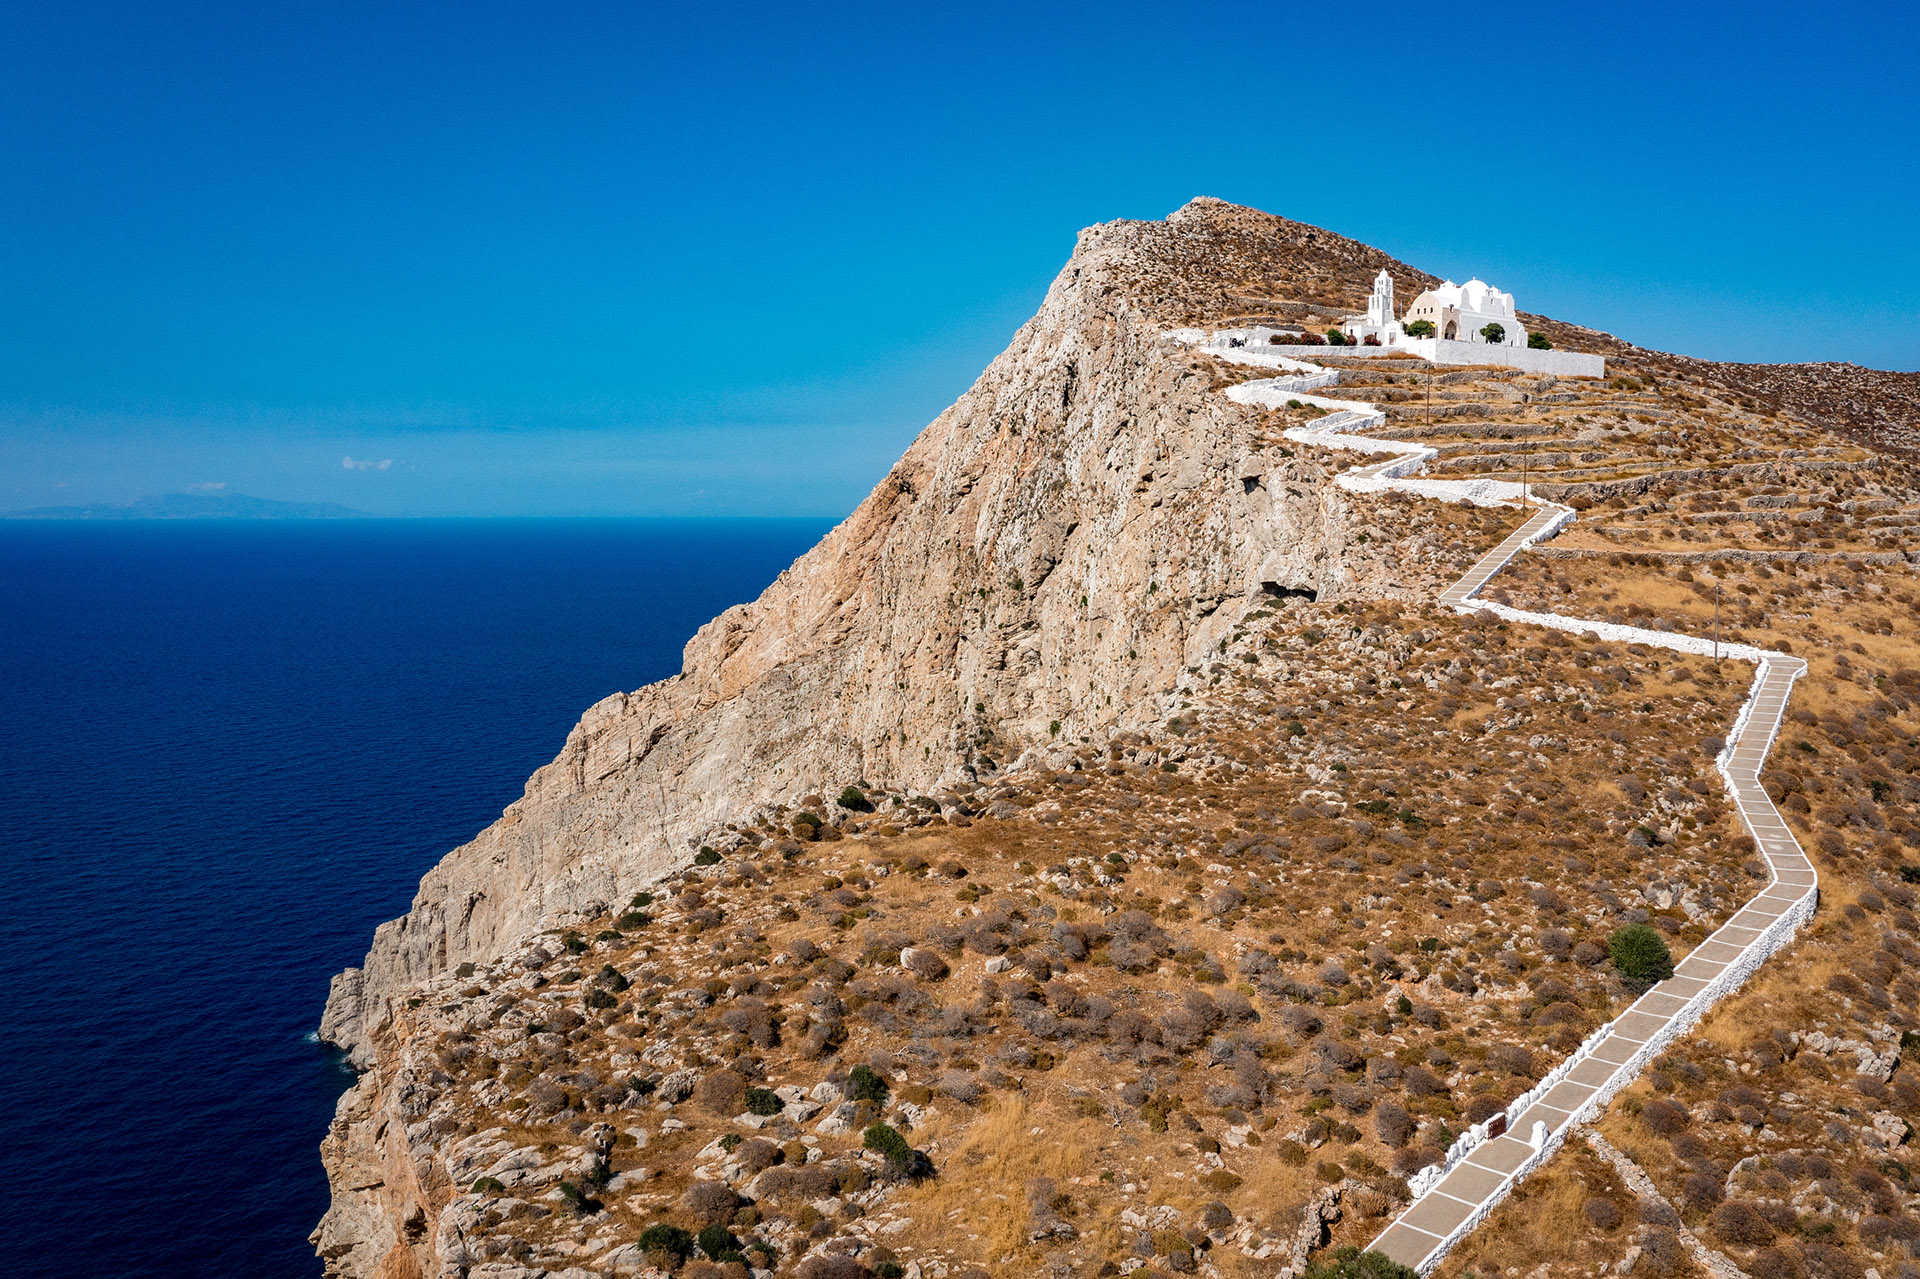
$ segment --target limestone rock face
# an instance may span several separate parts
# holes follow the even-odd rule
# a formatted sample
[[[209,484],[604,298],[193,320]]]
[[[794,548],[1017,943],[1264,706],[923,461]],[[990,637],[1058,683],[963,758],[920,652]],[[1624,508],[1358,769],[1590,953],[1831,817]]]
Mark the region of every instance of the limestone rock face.
[[[420,1262],[453,1190],[445,1169],[433,1161],[415,1158],[409,1127],[423,1117],[433,1094],[423,1082],[432,1064],[421,1059],[419,1046],[399,1034],[382,1040],[392,1070],[367,1074],[341,1097],[329,1133],[321,1147],[332,1199],[329,1210],[309,1238],[329,1274],[344,1279],[393,1279],[424,1274]]]
[[[366,1067],[372,1033],[389,1020],[396,997],[415,983],[468,960],[484,961],[553,919],[610,906],[683,863],[725,823],[816,789],[830,795],[857,778],[927,791],[1010,766],[1026,752],[1156,719],[1178,674],[1219,640],[1221,603],[1274,585],[1338,595],[1366,570],[1366,548],[1347,539],[1345,503],[1319,464],[1262,442],[1261,413],[1213,393],[1216,369],[1163,335],[1231,294],[1208,270],[1241,263],[1314,241],[1363,268],[1387,259],[1348,240],[1216,201],[1196,201],[1165,222],[1116,222],[1088,228],[1035,315],[960,400],[927,427],[870,497],[751,603],[729,609],[692,637],[677,676],[594,705],[500,819],[425,875],[408,915],[379,927],[365,965],[334,980],[321,1033]]]

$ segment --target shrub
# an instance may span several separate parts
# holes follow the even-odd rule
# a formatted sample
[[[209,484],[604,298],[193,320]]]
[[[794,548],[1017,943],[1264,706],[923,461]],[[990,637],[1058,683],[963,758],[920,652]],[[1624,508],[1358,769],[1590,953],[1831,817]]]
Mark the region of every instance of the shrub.
[[[1655,1098],[1643,1106],[1640,1117],[1652,1131],[1664,1135],[1670,1135],[1681,1131],[1691,1121],[1688,1111],[1678,1103],[1666,1098]]]
[[[1497,1097],[1483,1093],[1471,1097],[1465,1113],[1465,1119],[1470,1124],[1484,1123],[1505,1110],[1505,1104]]]
[[[1596,1197],[1587,1199],[1583,1206],[1583,1213],[1587,1221],[1596,1228],[1603,1230],[1611,1230],[1618,1226],[1621,1220],[1621,1214],[1617,1206],[1609,1199]]]
[[[1505,339],[1505,327],[1495,322],[1490,322],[1479,330],[1480,334],[1488,344],[1503,344]]]
[[[925,948],[909,947],[902,950],[900,958],[902,966],[922,980],[937,981],[947,976],[950,970],[947,964],[934,952]]]
[[[784,1148],[764,1138],[755,1138],[744,1142],[734,1152],[734,1160],[750,1175],[759,1173],[780,1163],[787,1156]],[[805,1158],[803,1145],[800,1160]]]
[[[704,1224],[725,1224],[731,1221],[739,1205],[738,1198],[730,1187],[718,1181],[695,1181],[682,1196],[682,1204],[693,1217]]]
[[[912,1149],[904,1137],[894,1128],[883,1122],[875,1122],[866,1129],[863,1135],[863,1147],[884,1155],[888,1172],[895,1177],[905,1177],[917,1180],[932,1174],[932,1164],[922,1152]]]
[[[1703,1209],[1721,1203],[1724,1195],[1722,1184],[1718,1179],[1696,1171],[1685,1176],[1682,1183],[1684,1197],[1689,1206]]]
[[[610,1008],[616,1005],[618,1001],[615,995],[603,988],[594,988],[588,995],[585,1001],[587,1007],[595,1009]]]
[[[471,1192],[475,1194],[498,1194],[504,1192],[505,1186],[500,1179],[490,1176],[483,1176],[476,1180],[471,1187]]]
[[[1329,1257],[1324,1257],[1306,1270],[1301,1279],[1418,1279],[1417,1271],[1398,1263],[1378,1251],[1363,1251],[1355,1245],[1343,1245]]]
[[[1543,350],[1550,350],[1554,348],[1552,342],[1546,338],[1544,334],[1537,332],[1533,332],[1529,334],[1527,345],[1530,349]]]
[[[863,1147],[881,1153],[891,1162],[898,1158],[904,1158],[909,1149],[908,1143],[900,1133],[888,1124],[876,1121],[866,1129],[863,1135]]]
[[[840,806],[851,811],[868,812],[873,811],[873,805],[865,794],[858,787],[850,785],[843,789],[838,799]]]
[[[867,1066],[863,1064],[854,1066],[849,1074],[846,1091],[847,1099],[854,1101],[872,1101],[876,1103],[885,1103],[890,1090],[886,1081]]]
[[[1658,932],[1646,924],[1630,924],[1614,932],[1608,941],[1608,950],[1617,971],[1626,985],[1639,992],[1673,976],[1674,967],[1670,951]]]
[[[662,1252],[684,1260],[692,1252],[695,1241],[693,1236],[685,1229],[665,1223],[655,1223],[641,1232],[636,1239],[637,1247],[646,1252]]]
[[[711,1073],[702,1079],[695,1090],[695,1100],[712,1113],[730,1117],[739,1113],[745,1100],[746,1085],[741,1076],[731,1070],[723,1068]]]
[[[1448,1091],[1445,1083],[1431,1071],[1422,1066],[1417,1065],[1407,1068],[1402,1083],[1409,1094],[1417,1097],[1443,1095]]]
[[[695,855],[694,864],[701,866],[708,866],[718,864],[722,857],[717,851],[710,847],[702,846]]]
[[[1336,328],[1330,328],[1326,333],[1326,344],[1334,346],[1342,346],[1350,344],[1342,331]]]
[[[740,1243],[726,1226],[714,1224],[703,1227],[696,1236],[699,1249],[710,1258],[720,1260],[723,1253],[738,1253]]]
[[[804,1259],[794,1271],[797,1279],[866,1279],[870,1273],[865,1266],[852,1257],[832,1255],[814,1255]]]
[[[1377,1133],[1383,1143],[1396,1148],[1404,1146],[1411,1136],[1414,1128],[1410,1115],[1405,1109],[1395,1103],[1387,1102],[1375,1108],[1374,1125]]]
[[[635,909],[623,913],[615,922],[619,928],[630,930],[641,928],[649,925],[652,921],[652,917],[644,911]]]
[[[1730,1200],[1719,1205],[1712,1214],[1712,1223],[1715,1234],[1726,1243],[1743,1246],[1759,1246],[1772,1242],[1775,1231],[1751,1204],[1738,1200]]]
[[[588,948],[589,944],[578,931],[570,930],[563,937],[563,946],[568,952],[577,954],[585,952]]]
[[[568,1207],[577,1214],[590,1215],[601,1211],[602,1205],[579,1186],[570,1181],[562,1180],[558,1185],[557,1190]]]
[[[1405,333],[1410,337],[1420,338],[1431,337],[1437,332],[1434,324],[1430,321],[1422,319],[1412,321],[1404,326]]]
[[[757,1116],[771,1116],[781,1113],[784,1109],[784,1102],[773,1090],[762,1087],[751,1087],[746,1090],[745,1099],[747,1112]]]

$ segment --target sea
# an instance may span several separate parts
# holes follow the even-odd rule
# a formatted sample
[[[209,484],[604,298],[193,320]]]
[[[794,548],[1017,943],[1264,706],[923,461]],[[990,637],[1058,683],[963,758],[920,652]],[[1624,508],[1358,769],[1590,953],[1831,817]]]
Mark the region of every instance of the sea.
[[[691,633],[726,607],[752,598],[829,528],[825,520],[344,520],[0,522],[0,1227],[0,1269],[12,1276],[320,1276],[308,1237],[329,1203],[317,1147],[352,1072],[313,1037],[331,975],[361,959],[376,924],[405,913],[422,872],[496,818],[594,701],[674,674]]]

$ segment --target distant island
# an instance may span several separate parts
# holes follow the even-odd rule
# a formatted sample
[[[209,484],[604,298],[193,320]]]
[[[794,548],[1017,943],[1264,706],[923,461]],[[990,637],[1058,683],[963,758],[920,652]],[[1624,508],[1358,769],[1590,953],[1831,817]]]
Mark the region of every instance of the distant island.
[[[123,504],[40,507],[5,513],[0,518],[48,520],[177,520],[242,519],[261,520],[378,518],[368,513],[331,502],[289,502],[237,494],[205,494],[177,493],[145,497]]]

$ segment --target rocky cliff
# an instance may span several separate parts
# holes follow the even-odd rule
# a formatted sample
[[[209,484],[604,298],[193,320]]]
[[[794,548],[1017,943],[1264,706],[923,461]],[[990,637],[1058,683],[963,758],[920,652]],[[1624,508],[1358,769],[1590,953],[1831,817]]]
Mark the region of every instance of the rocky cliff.
[[[425,875],[408,915],[379,927],[364,966],[335,977],[320,1034],[367,1064],[371,1031],[389,1018],[397,995],[461,962],[485,960],[558,917],[592,914],[653,881],[761,806],[860,780],[925,791],[1005,768],[1024,754],[1149,718],[1179,671],[1218,639],[1212,617],[1223,601],[1277,587],[1338,594],[1359,570],[1344,530],[1344,502],[1316,462],[1253,451],[1261,414],[1216,395],[1218,368],[1163,337],[1171,325],[1275,308],[1353,305],[1343,293],[1385,264],[1413,287],[1429,279],[1354,241],[1215,200],[1195,200],[1163,222],[1113,222],[1086,229],[1036,314],[966,393],[926,429],[860,507],[753,602],[726,611],[691,639],[678,676],[596,704],[498,821]]]

